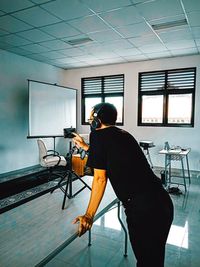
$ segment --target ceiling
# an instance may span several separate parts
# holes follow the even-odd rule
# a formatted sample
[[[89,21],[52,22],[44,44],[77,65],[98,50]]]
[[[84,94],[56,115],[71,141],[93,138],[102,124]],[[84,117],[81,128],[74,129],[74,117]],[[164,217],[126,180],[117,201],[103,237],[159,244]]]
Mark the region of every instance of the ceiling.
[[[194,55],[200,55],[200,0],[84,0],[0,0],[0,49],[1,49],[52,65],[66,69],[121,63],[179,56]]]

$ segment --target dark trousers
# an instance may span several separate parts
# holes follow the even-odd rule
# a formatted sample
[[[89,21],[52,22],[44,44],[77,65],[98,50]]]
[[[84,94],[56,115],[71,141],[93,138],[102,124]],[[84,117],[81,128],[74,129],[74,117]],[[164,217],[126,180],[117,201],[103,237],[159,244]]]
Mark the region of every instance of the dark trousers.
[[[152,191],[147,193],[143,193],[135,196],[130,202],[124,203],[125,211],[127,217],[127,221],[129,236],[133,251],[137,260],[137,267],[147,267],[151,266],[156,267],[164,267],[165,253],[165,247],[168,235],[173,219],[173,204],[170,197],[166,191],[162,188],[155,192]]]

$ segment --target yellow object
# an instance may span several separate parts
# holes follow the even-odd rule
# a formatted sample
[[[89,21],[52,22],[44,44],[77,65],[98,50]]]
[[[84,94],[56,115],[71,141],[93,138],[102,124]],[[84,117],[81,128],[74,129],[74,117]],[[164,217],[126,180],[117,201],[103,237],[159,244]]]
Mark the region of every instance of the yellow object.
[[[87,160],[87,156],[84,157],[86,158],[82,159],[80,158],[80,154],[74,154],[76,155],[72,155],[72,168],[75,173],[80,176],[83,176],[84,174],[85,167]]]

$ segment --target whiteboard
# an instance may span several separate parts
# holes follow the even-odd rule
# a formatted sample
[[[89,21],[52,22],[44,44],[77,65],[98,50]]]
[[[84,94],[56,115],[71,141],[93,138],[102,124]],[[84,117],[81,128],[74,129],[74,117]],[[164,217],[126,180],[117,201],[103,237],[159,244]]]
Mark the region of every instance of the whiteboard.
[[[77,108],[77,90],[70,88],[42,82],[30,80],[28,80],[29,96],[29,128],[28,135],[29,137],[40,136],[63,136],[63,129],[71,127],[76,128]]]

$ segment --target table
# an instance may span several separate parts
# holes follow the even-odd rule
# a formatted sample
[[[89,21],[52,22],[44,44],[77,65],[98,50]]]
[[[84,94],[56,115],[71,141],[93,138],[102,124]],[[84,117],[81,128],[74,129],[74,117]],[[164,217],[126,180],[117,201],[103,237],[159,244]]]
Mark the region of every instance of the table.
[[[118,212],[118,219],[124,231],[125,235],[125,242],[124,255],[126,258],[127,254],[127,248],[128,234],[126,229],[120,217],[120,201],[116,198],[104,208],[104,209],[97,213],[97,214],[94,219],[94,222],[102,216],[108,211],[116,204],[117,204]],[[54,250],[35,266],[36,267],[42,267],[48,263],[51,260],[65,248],[73,241],[78,237],[77,233],[76,232],[71,236]],[[88,237],[88,246],[91,246],[91,232],[93,230],[88,231],[89,236]]]
[[[25,204],[3,213],[0,217],[0,265],[3,266],[28,267],[37,266],[43,266],[59,253],[63,248],[67,246],[78,237],[77,232],[77,225],[72,224],[72,220],[77,216],[85,213],[90,196],[90,190],[85,189],[74,197],[66,201],[64,210],[62,210],[61,205],[63,198],[63,192],[60,190],[56,190],[51,194],[49,193],[35,199]],[[104,196],[95,216],[95,220],[96,220],[107,212],[113,206],[118,205],[118,211],[120,208],[120,203],[115,194],[111,186],[109,180],[108,182]],[[82,187],[82,183],[78,180],[73,182],[73,188],[77,190]],[[89,176],[82,177],[88,185],[91,185],[93,177]],[[127,232],[123,224],[122,227],[125,233],[125,256],[127,253]],[[91,244],[91,233],[89,233],[89,244]]]
[[[189,181],[189,185],[191,183],[190,174],[189,164],[188,155],[189,154],[191,150],[190,148],[184,149],[178,148],[174,148],[176,149],[167,149],[169,150],[164,149],[160,150],[159,153],[165,155],[165,164],[164,168],[165,176],[165,181],[166,185],[176,184],[185,186],[184,187],[186,193],[187,190],[187,186],[186,179],[187,177]],[[172,175],[171,171],[171,167],[172,161],[180,161],[181,163],[181,169],[182,175]],[[178,177],[183,178],[183,183],[176,182],[172,181],[172,177]],[[184,158],[186,162],[186,166],[187,176],[185,175]]]

